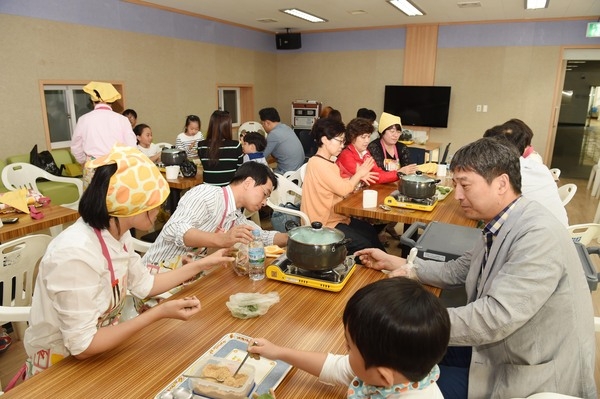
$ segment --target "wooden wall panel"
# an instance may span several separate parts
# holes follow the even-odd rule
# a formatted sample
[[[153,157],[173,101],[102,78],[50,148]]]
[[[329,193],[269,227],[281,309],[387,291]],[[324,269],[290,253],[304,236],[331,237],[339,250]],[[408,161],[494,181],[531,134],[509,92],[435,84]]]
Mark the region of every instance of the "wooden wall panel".
[[[406,85],[434,85],[437,50],[438,25],[412,25],[407,27],[404,64],[404,70],[403,83]]]

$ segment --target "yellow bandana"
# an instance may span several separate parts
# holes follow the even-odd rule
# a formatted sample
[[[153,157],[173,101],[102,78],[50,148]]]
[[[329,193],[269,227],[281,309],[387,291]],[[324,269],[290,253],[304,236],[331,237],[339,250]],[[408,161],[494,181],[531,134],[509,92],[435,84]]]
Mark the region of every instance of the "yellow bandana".
[[[115,88],[112,84],[104,82],[98,82],[92,81],[83,87],[83,91],[90,95],[92,101],[97,102],[102,102],[111,103],[121,98],[120,94]]]
[[[145,212],[161,205],[167,198],[170,191],[167,182],[158,169],[148,157],[135,148],[116,144],[108,155],[86,162],[86,168],[95,168],[105,165],[117,163],[117,170],[110,180],[107,195],[106,202],[109,215],[116,217],[124,217],[133,216]]]
[[[378,125],[378,129],[379,133],[383,133],[386,129],[393,125],[400,125],[401,130],[402,129],[401,120],[402,119],[398,116],[384,112],[381,115],[380,120]]]

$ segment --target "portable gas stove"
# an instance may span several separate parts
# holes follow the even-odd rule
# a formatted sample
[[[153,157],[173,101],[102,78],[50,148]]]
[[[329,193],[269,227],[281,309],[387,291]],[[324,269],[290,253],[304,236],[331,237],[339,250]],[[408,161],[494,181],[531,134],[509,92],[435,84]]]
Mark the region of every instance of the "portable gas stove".
[[[424,199],[417,199],[413,198],[400,194],[397,189],[384,199],[384,204],[389,206],[412,209],[424,211],[432,211],[438,203],[437,195]]]
[[[284,253],[266,268],[266,277],[272,279],[294,284],[335,292],[339,292],[343,288],[350,277],[353,274],[356,267],[353,256],[347,256],[343,263],[331,270],[317,271],[306,270],[294,266]]]

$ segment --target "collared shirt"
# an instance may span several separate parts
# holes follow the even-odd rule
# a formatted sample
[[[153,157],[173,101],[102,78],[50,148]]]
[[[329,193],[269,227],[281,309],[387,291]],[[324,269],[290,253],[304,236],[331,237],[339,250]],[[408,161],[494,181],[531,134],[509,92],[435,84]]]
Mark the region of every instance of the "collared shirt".
[[[501,211],[483,228],[482,232],[482,236],[484,241],[485,247],[485,252],[482,264],[482,269],[485,268],[486,263],[494,240],[503,225],[508,218],[512,209],[513,209],[515,205],[522,197],[521,195],[509,204]]]
[[[227,231],[236,224],[247,224],[253,226],[256,230],[261,228],[246,218],[241,210],[236,207],[231,186],[220,187],[202,184],[189,190],[181,199],[176,210],[171,216],[155,241],[143,257],[145,264],[159,265],[164,262],[186,254],[195,248],[184,245],[183,235],[190,229],[196,229],[206,232],[213,233],[220,229]],[[276,231],[269,231],[261,230],[261,237],[265,246],[272,244]],[[223,190],[227,191],[226,197]]]

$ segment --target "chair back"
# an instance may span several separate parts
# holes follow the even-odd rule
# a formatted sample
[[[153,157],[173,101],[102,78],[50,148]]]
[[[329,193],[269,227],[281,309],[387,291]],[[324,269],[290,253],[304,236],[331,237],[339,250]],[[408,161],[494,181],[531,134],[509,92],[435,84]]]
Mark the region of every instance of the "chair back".
[[[287,179],[293,182],[299,186],[300,187],[302,187],[303,181],[305,175],[307,164],[308,163],[304,163],[298,170],[285,172],[283,176]]]
[[[577,190],[577,185],[572,183],[570,183],[559,187],[558,190],[559,196],[562,202],[563,206],[566,206],[571,200],[574,196]]]
[[[77,209],[79,201],[83,193],[83,181],[77,178],[57,176],[53,175],[38,167],[28,163],[17,162],[8,165],[2,169],[1,179],[4,186],[8,189],[12,191],[22,188],[31,189],[37,192],[40,192],[36,183],[37,179],[44,179],[49,181],[73,184],[77,186],[79,196],[76,201],[71,203],[62,205],[73,209]]]
[[[560,173],[561,175],[561,170],[558,168],[553,168],[549,169],[552,174],[555,181],[558,181],[559,179]]]
[[[242,140],[240,136],[244,133],[254,131],[259,133],[266,137],[267,135],[266,131],[265,131],[260,122],[252,121],[248,121],[239,126],[238,131],[238,140]]]
[[[586,224],[579,224],[570,226],[567,228],[574,242],[578,242],[587,247],[591,244],[600,244],[600,224],[594,223],[588,223]]]
[[[446,147],[445,148],[443,155],[439,163],[441,164],[445,164],[447,159],[448,154],[451,143],[448,143]]]
[[[160,142],[155,144],[162,150],[164,148],[168,148],[174,147],[174,145],[170,143],[164,142]]]
[[[0,245],[0,257],[2,264],[0,271],[0,282],[3,288],[2,295],[2,306],[0,306],[0,323],[13,322],[13,327],[21,340],[27,325],[33,292],[34,279],[39,261],[45,253],[52,236],[40,234],[26,236],[4,243]],[[14,298],[11,296],[14,291]]]
[[[272,191],[271,195],[267,200],[267,205],[275,211],[300,217],[302,225],[310,225],[310,218],[303,212],[285,207],[280,205],[289,202],[295,204],[301,201],[302,193],[302,189],[290,180],[279,174],[276,174],[278,181],[278,185],[277,189]]]

